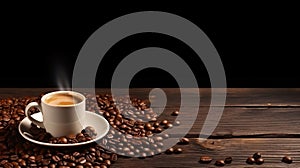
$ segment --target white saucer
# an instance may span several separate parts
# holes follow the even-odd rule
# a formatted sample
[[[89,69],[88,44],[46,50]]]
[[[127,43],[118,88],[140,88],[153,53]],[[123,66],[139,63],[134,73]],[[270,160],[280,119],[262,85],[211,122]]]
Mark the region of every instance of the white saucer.
[[[21,135],[27,140],[40,145],[51,146],[57,146],[61,147],[72,146],[76,146],[83,145],[98,141],[100,139],[106,135],[108,133],[109,129],[109,124],[107,120],[103,117],[99,115],[92,112],[86,111],[86,124],[84,127],[90,126],[94,128],[96,130],[97,134],[96,138],[92,140],[84,142],[77,143],[71,144],[55,144],[44,142],[38,141],[32,138],[29,132],[31,132],[29,130],[31,126],[31,122],[27,117],[22,120],[19,125],[18,129]],[[33,113],[32,117],[40,121],[42,120],[42,116],[41,112],[39,112],[34,114]]]

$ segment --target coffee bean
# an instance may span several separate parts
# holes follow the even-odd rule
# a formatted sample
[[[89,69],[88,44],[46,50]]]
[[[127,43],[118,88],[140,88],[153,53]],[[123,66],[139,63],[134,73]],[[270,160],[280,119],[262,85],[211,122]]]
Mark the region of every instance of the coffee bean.
[[[183,152],[182,148],[176,148],[174,151],[175,154],[179,154]]]
[[[257,152],[253,154],[253,158],[256,160],[260,158],[261,158],[261,154],[258,152]]]
[[[212,158],[208,156],[201,156],[199,160],[199,162],[205,164],[209,164],[212,160]]]
[[[28,158],[29,162],[34,163],[36,162],[35,156],[31,156]]]
[[[189,139],[187,138],[184,138],[180,139],[181,140],[177,143],[181,145],[185,145],[189,144]]]
[[[162,125],[167,125],[169,123],[168,120],[163,120],[159,123]]]
[[[72,162],[68,162],[68,164],[67,165],[71,167],[75,167],[76,165],[76,164]]]
[[[224,161],[226,164],[231,164],[233,159],[231,158],[233,157],[226,157]]]
[[[246,161],[246,163],[250,164],[254,164],[256,162],[254,158],[252,157],[248,157]]]
[[[112,163],[113,162],[117,161],[118,157],[117,154],[112,154],[110,160],[111,158]]]
[[[173,116],[178,116],[179,112],[180,111],[174,111],[170,114]]]
[[[223,160],[217,160],[215,163],[216,166],[225,166],[225,161]]]
[[[53,157],[52,155],[52,160],[55,162],[59,162],[61,160],[59,156],[55,155]]]
[[[66,137],[60,137],[59,139],[59,143],[66,144],[68,143],[68,141]]]
[[[77,165],[76,168],[84,168],[84,166],[82,165]]]
[[[174,122],[175,127],[176,126],[179,126],[181,124],[180,121],[179,122],[178,120]]]
[[[155,133],[160,133],[164,130],[162,128],[158,127],[154,129],[156,130],[152,131]]]
[[[255,160],[255,163],[259,165],[263,164],[264,163],[264,159],[263,158],[259,158]]]
[[[170,148],[166,150],[165,153],[168,154],[172,154],[174,152],[174,148]]]
[[[169,123],[165,125],[164,124],[164,129],[172,128],[173,126],[173,124]]]
[[[284,156],[282,159],[282,162],[289,164],[291,164],[293,161],[292,157],[288,156]]]
[[[82,157],[78,159],[78,161],[81,165],[82,164],[86,163],[86,159],[83,157]]]
[[[47,166],[52,162],[48,159],[44,159],[43,161],[42,159],[42,165]]]

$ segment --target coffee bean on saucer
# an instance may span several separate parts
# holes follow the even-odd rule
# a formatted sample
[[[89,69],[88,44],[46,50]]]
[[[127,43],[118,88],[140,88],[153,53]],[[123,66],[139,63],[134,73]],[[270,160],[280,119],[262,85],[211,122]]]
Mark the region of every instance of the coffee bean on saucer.
[[[224,160],[217,160],[215,163],[216,166],[225,166],[225,164]]]
[[[289,164],[291,164],[293,161],[292,157],[288,156],[284,156],[282,159],[282,162]]]
[[[180,111],[175,110],[177,111],[173,111],[171,115],[174,116],[178,116],[179,112]]]
[[[255,163],[255,159],[252,157],[248,157],[246,161],[247,164],[254,164]]]
[[[226,157],[224,161],[226,164],[231,164],[233,159],[231,158],[233,157]]]
[[[207,156],[201,156],[199,160],[200,163],[207,164],[211,163],[212,159],[211,157]]]

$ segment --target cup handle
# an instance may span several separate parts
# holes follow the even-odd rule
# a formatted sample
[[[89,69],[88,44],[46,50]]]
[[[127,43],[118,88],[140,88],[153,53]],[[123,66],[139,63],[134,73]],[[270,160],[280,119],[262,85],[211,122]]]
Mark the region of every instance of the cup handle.
[[[25,109],[25,113],[26,117],[28,117],[29,120],[33,123],[42,128],[45,128],[43,122],[39,121],[35,119],[29,114],[29,110],[31,107],[35,107],[39,109],[40,111],[41,112],[42,112],[41,107],[37,102],[32,102],[28,104]]]

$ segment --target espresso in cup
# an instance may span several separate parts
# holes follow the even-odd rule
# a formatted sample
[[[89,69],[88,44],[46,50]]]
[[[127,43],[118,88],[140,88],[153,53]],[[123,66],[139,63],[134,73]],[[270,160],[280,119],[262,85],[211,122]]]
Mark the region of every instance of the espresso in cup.
[[[60,93],[58,94],[54,94],[50,96],[48,96],[45,100],[46,103],[50,105],[58,106],[69,105],[74,105],[80,103],[82,100],[78,97],[77,96],[65,93]]]
[[[81,132],[84,127],[85,121],[86,108],[85,103],[85,96],[77,92],[71,91],[56,91],[49,93],[45,94],[41,99],[41,103],[36,102],[32,102],[27,105],[25,109],[25,113],[29,120],[33,123],[37,125],[42,128],[45,128],[48,133],[55,137],[74,135]],[[43,117],[43,121],[39,121],[35,119],[29,114],[29,110],[31,107],[35,107],[39,109]]]

